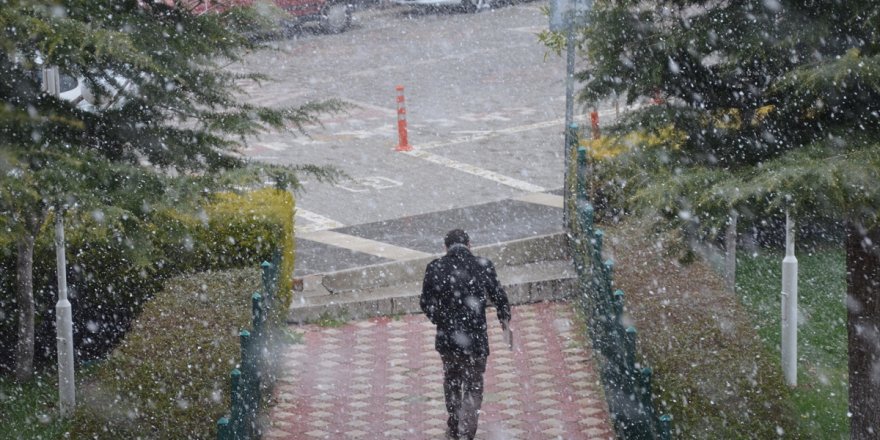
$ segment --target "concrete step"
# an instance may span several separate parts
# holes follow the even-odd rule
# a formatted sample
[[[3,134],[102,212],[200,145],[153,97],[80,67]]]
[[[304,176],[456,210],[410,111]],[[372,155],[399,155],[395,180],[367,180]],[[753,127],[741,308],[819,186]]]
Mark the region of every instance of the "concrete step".
[[[300,291],[295,292],[287,320],[292,323],[305,323],[327,318],[341,320],[356,319],[421,312],[418,303],[425,266],[438,255],[305,277]],[[522,304],[563,298],[574,290],[576,275],[569,254],[565,234],[559,233],[474,248],[474,253],[490,259],[495,263],[499,278],[512,304]]]

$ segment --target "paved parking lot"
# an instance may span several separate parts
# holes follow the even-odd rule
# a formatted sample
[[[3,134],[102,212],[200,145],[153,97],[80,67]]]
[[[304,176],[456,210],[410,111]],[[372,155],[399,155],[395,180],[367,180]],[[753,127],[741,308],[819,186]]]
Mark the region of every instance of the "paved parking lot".
[[[463,208],[515,200],[553,192],[562,187],[564,92],[564,60],[548,52],[535,35],[548,25],[540,9],[546,2],[523,2],[476,14],[464,14],[453,9],[423,10],[402,6],[375,6],[356,12],[353,29],[339,35],[324,35],[307,31],[271,43],[277,50],[260,51],[232,69],[262,72],[274,79],[264,84],[242,83],[252,102],[279,107],[303,104],[310,100],[339,99],[352,105],[346,113],[322,116],[322,126],[309,127],[307,136],[293,132],[268,134],[250,143],[244,153],[257,160],[275,163],[332,165],[351,177],[335,184],[321,183],[306,178],[305,190],[297,195],[297,233],[302,253],[297,265],[300,274],[384,261],[384,253],[365,253],[345,248],[343,241],[323,242],[312,232],[325,230],[342,231],[380,242],[399,233],[389,229],[378,231],[376,225],[400,226],[402,219],[419,219],[434,214],[433,224],[467,223],[471,227],[497,230],[479,239],[485,244],[498,237],[515,237],[525,231],[548,228],[545,214],[534,216],[528,213],[543,208],[524,205],[500,219],[487,210],[473,210],[488,217],[456,218]],[[397,152],[396,85],[405,87],[410,142],[415,150],[408,153]],[[614,114],[612,109],[601,109],[604,119]],[[436,218],[442,211],[454,217]],[[558,209],[549,215],[562,217]],[[562,207],[558,200],[550,204]]]

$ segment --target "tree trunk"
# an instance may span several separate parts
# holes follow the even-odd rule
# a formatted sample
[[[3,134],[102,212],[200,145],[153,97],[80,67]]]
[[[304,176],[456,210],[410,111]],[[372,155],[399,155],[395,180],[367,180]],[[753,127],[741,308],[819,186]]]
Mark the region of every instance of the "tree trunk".
[[[725,246],[724,277],[726,286],[730,292],[735,293],[736,289],[736,265],[737,235],[738,211],[732,210],[729,216],[728,223],[725,235]]]
[[[34,357],[34,320],[35,308],[33,292],[33,260],[35,240],[35,236],[28,231],[17,241],[16,283],[18,314],[18,334],[15,363],[15,376],[18,381],[23,382],[31,379],[34,371],[33,365]]]
[[[847,237],[847,297],[846,302],[848,313],[847,329],[848,334],[849,384],[849,411],[851,415],[851,440],[863,440],[880,438],[880,227],[875,226],[869,230],[851,222],[848,226]]]

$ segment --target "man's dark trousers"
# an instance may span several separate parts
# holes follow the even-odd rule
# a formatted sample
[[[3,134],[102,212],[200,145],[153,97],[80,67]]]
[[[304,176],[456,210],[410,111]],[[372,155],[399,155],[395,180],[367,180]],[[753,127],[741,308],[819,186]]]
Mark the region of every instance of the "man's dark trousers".
[[[486,369],[487,356],[472,356],[460,354],[442,354],[441,358],[443,362],[444,374],[444,391],[448,415],[447,430],[451,437],[457,439],[459,434],[467,439],[473,439],[477,431],[479,412],[483,397],[484,383],[483,376]]]
[[[488,259],[475,257],[465,245],[445,243],[448,249],[446,255],[429,263],[426,269],[420,300],[420,308],[437,328],[435,347],[444,363],[444,387],[447,408],[449,412],[448,433],[451,438],[473,439],[477,429],[478,416],[483,394],[483,374],[486,368],[486,360],[490,353],[487,328],[486,307],[490,301],[495,305],[499,320],[503,324],[509,322],[511,314],[508,298],[498,279],[494,266]]]

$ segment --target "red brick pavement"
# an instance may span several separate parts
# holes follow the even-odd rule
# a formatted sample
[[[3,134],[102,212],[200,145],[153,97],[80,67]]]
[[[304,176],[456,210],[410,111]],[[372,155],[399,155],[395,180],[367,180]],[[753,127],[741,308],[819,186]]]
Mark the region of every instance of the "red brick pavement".
[[[442,364],[434,348],[434,328],[424,315],[410,315],[399,318],[381,318],[355,322],[336,328],[326,328],[312,325],[296,327],[295,331],[304,332],[304,343],[286,346],[284,371],[276,388],[275,404],[270,413],[270,427],[264,438],[306,439],[443,439],[446,417],[442,388]],[[514,307],[512,327],[515,333],[515,351],[503,347],[501,332],[494,311],[490,310],[490,335],[491,353],[486,374],[486,385],[477,438],[482,440],[585,439],[614,438],[607,411],[585,338],[574,328],[572,307],[565,303],[542,303]]]

